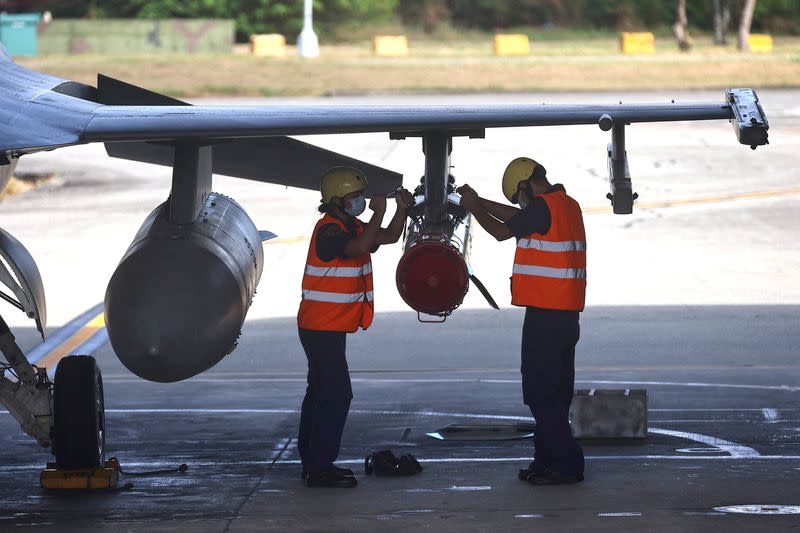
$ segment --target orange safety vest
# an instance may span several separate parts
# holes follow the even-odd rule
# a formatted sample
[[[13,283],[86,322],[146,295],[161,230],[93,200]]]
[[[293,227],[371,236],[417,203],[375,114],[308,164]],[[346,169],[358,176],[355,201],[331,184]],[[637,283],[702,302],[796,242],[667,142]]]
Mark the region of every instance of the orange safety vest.
[[[584,225],[580,205],[562,190],[537,196],[543,198],[549,209],[551,217],[551,225],[546,235],[533,233],[524,238],[518,240],[514,261],[512,279],[512,305],[527,306],[547,309],[583,311],[585,305],[586,275],[586,241]]]
[[[317,255],[317,239],[320,228],[328,224],[338,224],[346,233],[348,230],[344,223],[327,213],[316,225],[310,243],[305,270],[302,282],[302,297],[297,318],[299,327],[303,329],[328,331],[355,332],[359,327],[366,329],[372,324],[374,303],[372,268],[370,254],[349,258],[336,258],[331,261],[323,261]],[[361,235],[363,228],[362,223],[356,219],[357,235]]]

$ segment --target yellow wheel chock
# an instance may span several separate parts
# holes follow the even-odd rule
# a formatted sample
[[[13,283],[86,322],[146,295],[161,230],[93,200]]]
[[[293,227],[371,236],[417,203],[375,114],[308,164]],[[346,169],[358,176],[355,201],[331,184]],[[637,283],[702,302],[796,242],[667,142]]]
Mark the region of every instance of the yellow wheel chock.
[[[46,468],[40,473],[40,482],[42,487],[46,489],[106,489],[115,488],[119,482],[120,465],[117,459],[113,458],[104,462],[104,466],[91,469],[58,469],[55,462],[48,462]]]

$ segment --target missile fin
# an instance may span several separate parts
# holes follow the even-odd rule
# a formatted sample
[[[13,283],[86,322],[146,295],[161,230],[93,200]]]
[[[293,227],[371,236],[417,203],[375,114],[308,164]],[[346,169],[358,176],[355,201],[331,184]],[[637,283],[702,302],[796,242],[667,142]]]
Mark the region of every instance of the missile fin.
[[[479,279],[474,274],[470,273],[469,278],[475,285],[487,301],[491,307],[495,309],[499,309],[499,307],[489,292]]]

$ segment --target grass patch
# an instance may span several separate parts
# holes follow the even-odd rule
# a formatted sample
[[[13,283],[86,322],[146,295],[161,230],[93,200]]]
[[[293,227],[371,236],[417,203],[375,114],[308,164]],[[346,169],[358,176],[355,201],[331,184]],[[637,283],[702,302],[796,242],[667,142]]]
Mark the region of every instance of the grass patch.
[[[247,55],[72,56],[21,58],[20,64],[60,77],[94,85],[98,72],[180,98],[199,96],[279,96],[414,92],[652,90],[661,89],[719,89],[727,87],[782,88],[800,86],[800,38],[783,37],[775,39],[775,48],[772,54],[739,53],[733,44],[725,47],[713,47],[710,36],[695,36],[695,46],[690,53],[679,52],[672,40],[658,40],[656,54],[648,56],[624,56],[619,53],[617,37],[611,35],[575,40],[533,40],[531,55],[523,57],[494,57],[490,40],[485,33],[479,38],[457,41],[412,40],[410,56],[402,58],[380,58],[373,55],[369,41],[323,46],[321,58],[306,61],[298,57],[293,47],[280,59],[258,58]]]

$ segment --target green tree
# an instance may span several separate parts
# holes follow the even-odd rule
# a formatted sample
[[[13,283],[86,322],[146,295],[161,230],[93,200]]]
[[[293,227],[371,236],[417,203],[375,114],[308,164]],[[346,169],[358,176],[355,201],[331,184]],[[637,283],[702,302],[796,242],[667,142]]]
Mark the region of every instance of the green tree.
[[[236,22],[237,39],[241,41],[256,33],[281,33],[294,40],[302,28],[303,18],[303,0],[100,0],[97,16],[106,17],[134,17],[151,19],[168,18],[233,18]],[[323,24],[339,24],[351,21],[373,21],[390,17],[397,6],[397,0],[316,0],[314,4],[315,10],[315,21]]]
[[[431,33],[441,24],[447,20],[450,16],[450,11],[447,0],[400,0],[396,9],[404,23],[414,25],[421,25],[426,32]]]
[[[314,0],[314,18],[323,22],[346,22],[354,20],[365,22],[390,18],[394,13],[399,0]],[[302,4],[299,0],[297,3]]]

